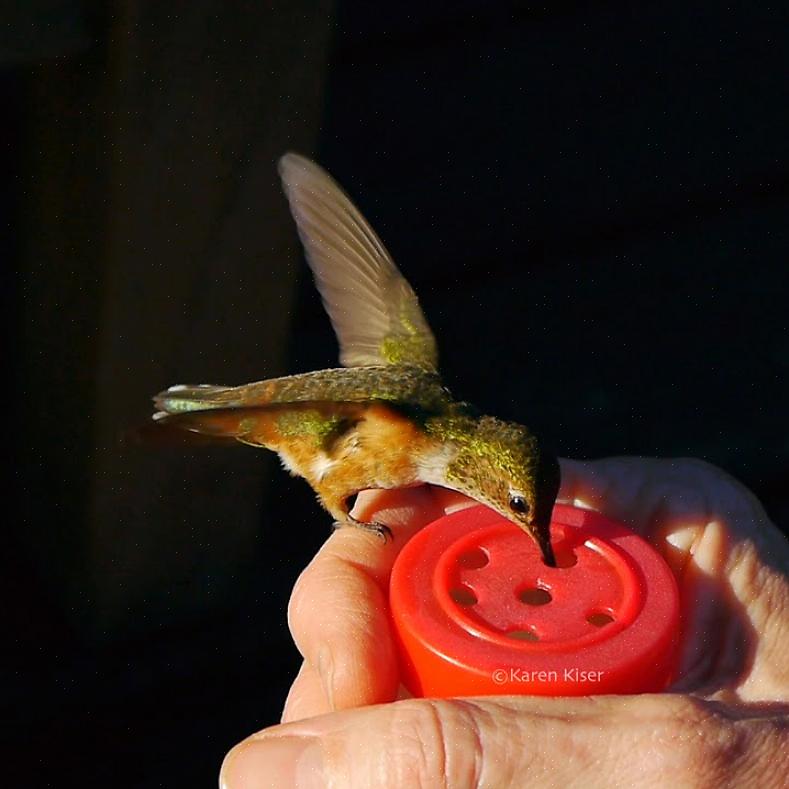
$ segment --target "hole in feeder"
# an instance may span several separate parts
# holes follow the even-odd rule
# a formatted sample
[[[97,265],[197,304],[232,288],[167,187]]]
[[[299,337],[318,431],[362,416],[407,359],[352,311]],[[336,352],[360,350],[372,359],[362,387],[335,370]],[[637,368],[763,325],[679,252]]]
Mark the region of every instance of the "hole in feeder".
[[[452,600],[462,606],[470,606],[474,605],[479,601],[473,590],[465,586],[459,586],[450,589],[449,593]]]
[[[552,596],[547,590],[533,587],[521,590],[518,594],[518,599],[522,602],[528,605],[537,606],[545,605],[552,600]]]
[[[539,637],[532,630],[524,629],[518,629],[507,632],[507,636],[514,639],[534,642],[539,641]]]
[[[597,612],[587,615],[587,622],[596,627],[602,627],[613,622],[614,618],[610,614],[603,612]]]

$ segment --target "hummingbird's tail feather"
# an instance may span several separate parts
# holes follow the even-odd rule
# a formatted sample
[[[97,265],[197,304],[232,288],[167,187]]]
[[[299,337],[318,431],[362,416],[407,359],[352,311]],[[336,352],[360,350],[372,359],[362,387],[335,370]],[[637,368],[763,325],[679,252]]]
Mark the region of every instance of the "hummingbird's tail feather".
[[[160,411],[153,415],[157,425],[201,435],[215,441],[219,439],[231,439],[254,446],[277,450],[281,437],[275,421],[281,409],[262,406],[253,408],[234,408],[185,411],[181,413],[169,413]]]
[[[235,436],[212,433],[200,432],[179,426],[178,421],[179,415],[170,416],[165,413],[154,421],[146,421],[123,430],[119,436],[120,443],[127,447],[160,448],[214,446],[233,445],[237,443]]]
[[[248,433],[251,425],[250,419],[257,420],[266,409],[217,409],[201,411],[185,411],[181,413],[171,413],[160,411],[154,414],[154,419],[158,424],[208,436],[227,438],[241,438]]]
[[[363,418],[366,403],[309,402],[280,404],[276,403],[253,406],[221,407],[210,405],[205,410],[190,410],[158,411],[152,416],[156,424],[191,432],[214,438],[233,438],[243,443],[267,448],[279,452],[284,444],[304,441],[327,452],[336,440]],[[170,405],[165,398],[161,405]]]

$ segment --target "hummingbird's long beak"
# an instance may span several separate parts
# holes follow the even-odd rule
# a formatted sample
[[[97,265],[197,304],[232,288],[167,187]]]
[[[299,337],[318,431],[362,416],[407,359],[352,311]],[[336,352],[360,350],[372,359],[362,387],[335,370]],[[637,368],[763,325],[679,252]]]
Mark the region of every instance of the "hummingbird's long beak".
[[[546,526],[537,525],[536,536],[537,542],[542,554],[543,560],[546,565],[550,567],[557,567],[556,560],[550,538],[550,521]]]
[[[542,554],[544,562],[548,567],[557,567],[556,561],[550,538],[550,527],[553,511],[560,485],[560,467],[558,461],[554,455],[549,453],[541,453],[537,469],[537,497],[533,525],[535,530],[534,535]]]

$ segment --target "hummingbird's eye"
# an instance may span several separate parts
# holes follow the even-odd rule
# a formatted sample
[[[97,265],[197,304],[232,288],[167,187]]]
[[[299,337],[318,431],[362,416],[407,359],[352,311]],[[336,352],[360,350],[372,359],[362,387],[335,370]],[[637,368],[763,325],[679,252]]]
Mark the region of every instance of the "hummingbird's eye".
[[[509,502],[510,508],[516,513],[525,515],[530,511],[530,507],[527,501],[521,496],[511,496]]]

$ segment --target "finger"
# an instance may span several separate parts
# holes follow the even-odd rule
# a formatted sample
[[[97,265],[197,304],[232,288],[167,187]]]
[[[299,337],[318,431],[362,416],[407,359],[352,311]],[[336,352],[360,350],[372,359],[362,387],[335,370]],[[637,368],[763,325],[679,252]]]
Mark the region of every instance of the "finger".
[[[272,786],[501,786],[518,785],[557,786],[656,785],[733,785],[742,768],[753,778],[775,768],[765,756],[771,740],[777,750],[783,735],[775,721],[758,721],[750,728],[718,711],[720,706],[679,695],[558,699],[514,697],[443,700],[412,700],[346,711],[269,729],[242,742],[226,756],[219,781],[224,789],[255,789]],[[782,749],[781,761],[789,769],[789,751]],[[756,753],[756,764],[748,758]]]
[[[739,538],[753,538],[760,529],[754,529],[755,520],[764,519],[764,513],[750,492],[722,470],[706,462],[690,458],[660,458],[614,457],[591,461],[560,460],[562,481],[558,499],[594,509],[628,525],[657,544],[667,541],[686,554],[699,537],[698,529],[717,517]]]
[[[281,718],[281,723],[289,723],[331,711],[326,696],[320,677],[316,671],[307,662],[303,661],[297,676],[290,689],[283,710]]]
[[[681,577],[681,590],[683,622],[683,636],[679,660],[677,689],[692,689],[703,691],[705,685],[713,676],[718,684],[728,684],[736,674],[729,652],[740,644],[727,644],[726,630],[737,626],[737,619],[731,616],[729,602],[724,599],[725,580],[723,576],[726,552],[726,532],[720,523],[712,522],[702,529],[694,530],[696,538],[688,548],[689,557]]]
[[[385,542],[372,533],[349,527],[340,529],[333,534],[298,580],[291,598],[288,615],[290,628],[299,651],[320,679],[324,690],[324,698],[330,709],[339,709],[395,699],[399,682],[395,649],[390,631],[387,602],[389,573],[398,552],[415,531],[443,514],[443,505],[438,494],[428,486],[397,491],[380,491],[360,495],[354,510],[356,517],[384,523],[392,528],[394,538]],[[319,705],[313,710],[303,703],[299,714],[317,714],[323,710]]]
[[[662,553],[678,580],[682,605],[683,633],[677,689],[709,693],[719,688],[731,689],[745,702],[789,699],[789,664],[780,656],[789,628],[789,591],[786,578],[786,545],[752,494],[723,470],[697,459],[610,458],[591,462],[562,461],[563,483],[561,497],[591,507],[623,522],[646,537]]]
[[[697,538],[691,546],[681,582],[684,628],[680,675],[684,679],[680,687],[708,693],[721,689],[743,702],[789,702],[789,664],[785,656],[785,646],[789,637],[789,582],[786,575],[763,561],[756,546],[758,539],[768,537],[769,529],[765,528],[752,539],[738,541],[736,531],[722,521],[712,520],[699,530]]]
[[[575,505],[596,510],[608,517],[623,523],[650,541],[663,555],[679,579],[691,552],[716,507],[708,492],[720,490],[723,473],[708,464],[691,459],[670,459],[623,457],[614,457],[593,461],[561,460],[562,482],[559,498]]]
[[[560,458],[561,480],[558,500],[604,513],[609,517],[628,524],[637,531],[643,532],[648,525],[654,498],[650,493],[653,484],[659,477],[662,470],[658,467],[663,461],[649,458],[613,457],[589,462]]]
[[[444,515],[445,502],[456,500],[459,494],[437,487],[425,485],[411,488],[388,490],[368,490],[360,493],[352,511],[354,518],[366,522],[380,522],[392,528],[392,539],[383,541],[378,537],[362,529],[350,528],[339,529],[328,542],[329,552],[337,558],[354,563],[369,573],[384,587],[388,584],[389,574],[397,556],[411,536],[424,526]]]
[[[464,509],[475,506],[479,506],[479,502],[453,490],[447,488],[433,487],[431,490],[434,499],[444,514],[449,514]]]

